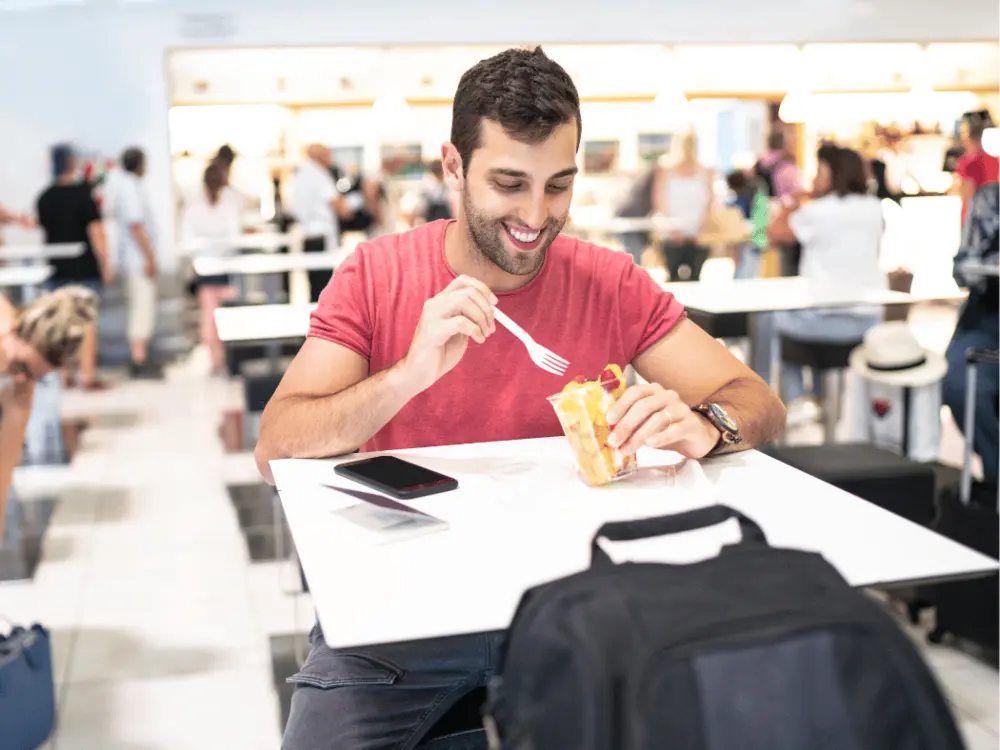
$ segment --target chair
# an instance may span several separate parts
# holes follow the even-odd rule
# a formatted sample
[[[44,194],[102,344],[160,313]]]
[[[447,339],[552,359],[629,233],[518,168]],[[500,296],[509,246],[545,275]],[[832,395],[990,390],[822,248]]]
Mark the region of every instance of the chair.
[[[803,340],[784,333],[780,339],[781,358],[783,362],[811,368],[815,377],[823,377],[827,379],[823,403],[825,442],[833,442],[837,423],[840,413],[845,379],[844,374],[849,365],[849,357],[851,352],[863,342],[861,338],[844,342],[812,341]]]
[[[764,453],[805,473],[822,480],[920,525],[929,526],[935,517],[937,474],[933,465],[920,463],[868,443],[848,443],[844,444],[810,446],[766,446],[761,449]]]

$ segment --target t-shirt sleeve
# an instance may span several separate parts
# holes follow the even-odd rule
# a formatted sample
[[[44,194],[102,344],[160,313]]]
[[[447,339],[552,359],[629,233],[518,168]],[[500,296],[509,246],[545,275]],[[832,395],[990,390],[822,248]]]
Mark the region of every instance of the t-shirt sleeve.
[[[119,187],[119,191],[117,197],[119,212],[123,223],[129,226],[142,223],[144,218],[141,196],[140,197],[138,186],[130,181],[123,181]]]
[[[789,226],[797,241],[804,245],[814,241],[818,231],[818,220],[822,207],[817,201],[811,201],[789,215]]]
[[[367,359],[371,357],[372,329],[368,305],[366,264],[362,248],[359,248],[340,265],[320,296],[316,310],[311,314],[309,335],[339,344]]]
[[[630,362],[634,360],[672,330],[686,314],[683,307],[670,292],[663,289],[645,269],[630,262],[622,275],[619,292],[622,326],[621,332],[627,351],[631,351]]]

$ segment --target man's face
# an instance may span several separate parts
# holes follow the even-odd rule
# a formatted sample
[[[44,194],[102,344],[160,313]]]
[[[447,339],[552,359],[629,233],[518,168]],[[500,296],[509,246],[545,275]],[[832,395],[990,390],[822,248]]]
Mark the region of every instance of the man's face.
[[[577,126],[575,122],[557,127],[547,139],[538,143],[524,143],[509,137],[498,123],[484,119],[481,125],[481,146],[471,154],[464,183],[463,208],[473,243],[484,256],[505,272],[519,276],[532,275],[542,266],[548,248],[568,220],[576,168]]]
[[[35,348],[17,336],[11,334],[4,340],[3,344],[7,358],[7,373],[17,382],[36,382],[49,373],[53,368]]]

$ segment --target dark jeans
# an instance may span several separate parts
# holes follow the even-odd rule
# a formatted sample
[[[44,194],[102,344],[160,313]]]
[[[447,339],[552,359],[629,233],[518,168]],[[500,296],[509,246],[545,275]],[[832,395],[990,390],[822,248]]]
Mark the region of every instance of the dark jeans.
[[[671,281],[698,281],[701,270],[709,254],[707,248],[697,245],[692,239],[679,243],[667,241],[663,243],[664,262],[669,272]],[[685,280],[679,272],[682,267],[688,269],[689,275]]]
[[[430,740],[427,735],[457,702],[473,690],[484,687],[497,669],[504,636],[502,632],[484,633],[347,649],[329,649],[317,624],[310,636],[311,650],[303,668],[288,681],[296,685],[281,750],[412,750],[419,747],[429,750],[486,750],[485,734],[481,729],[457,731],[448,736]]]
[[[332,275],[332,270],[321,269],[308,271],[308,276],[310,288],[310,298],[311,302],[317,302],[321,293],[329,281]],[[303,246],[304,252],[322,252],[326,251],[326,237],[312,237],[305,240]]]
[[[974,310],[970,299],[970,307],[964,311],[946,352],[948,368],[943,384],[943,401],[950,409],[957,425],[964,431],[965,404],[967,392],[965,352],[969,349],[985,349],[996,350],[1000,341],[1000,327],[996,312]],[[997,414],[998,380],[1000,369],[995,365],[978,365],[976,374],[975,419],[973,442],[974,451],[982,458],[985,481],[997,483],[1000,448],[1000,419]]]

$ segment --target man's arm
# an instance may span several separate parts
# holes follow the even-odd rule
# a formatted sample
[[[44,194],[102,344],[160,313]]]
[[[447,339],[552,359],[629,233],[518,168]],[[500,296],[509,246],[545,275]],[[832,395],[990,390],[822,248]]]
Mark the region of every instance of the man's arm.
[[[398,413],[407,402],[457,365],[467,348],[469,338],[481,344],[495,331],[490,305],[497,299],[483,283],[461,275],[425,304],[407,355],[394,366],[370,376],[368,360],[345,346],[316,337],[307,338],[262,414],[259,440],[255,452],[258,469],[268,482],[272,480],[268,462],[281,458],[311,458],[345,454],[354,451],[369,440]]]
[[[258,468],[263,476],[271,482],[268,461],[280,458],[312,458],[339,455],[354,451],[370,439],[416,394],[412,385],[408,385],[400,364],[369,377],[368,361],[346,347],[315,337],[309,337],[296,355],[262,414],[260,436],[255,451]]]
[[[155,275],[155,263],[156,265],[155,253],[149,236],[141,222],[129,225],[129,230],[142,252],[146,261],[147,275]],[[152,273],[149,272],[152,268]]]
[[[108,252],[106,236],[102,221],[98,219],[89,223],[87,227],[87,231],[91,246],[98,261],[102,275],[106,282],[110,280],[110,260]]]
[[[34,393],[34,383],[16,383],[2,400],[2,420],[0,420],[0,546],[2,543],[6,514],[6,506],[14,472],[20,461]]]
[[[777,396],[764,381],[738,360],[722,345],[685,317],[671,331],[636,359],[633,366],[644,379],[665,391],[675,392],[682,406],[677,414],[671,412],[667,421],[675,424],[674,432],[684,432],[681,422],[690,418],[685,408],[707,402],[718,403],[738,424],[742,440],[741,444],[725,447],[725,452],[754,448],[771,441],[782,432],[785,422],[785,408]],[[711,450],[718,438],[718,432],[699,415],[690,414],[696,421],[685,428],[696,431],[679,436],[694,453],[703,455]],[[650,403],[650,413],[646,414],[641,410],[631,416],[636,424],[624,424],[624,431],[636,431],[657,409],[653,399]],[[703,435],[696,435],[698,422],[708,428]],[[644,443],[651,435],[641,434]],[[624,423],[624,415],[615,414]],[[651,425],[647,433],[656,432]]]

